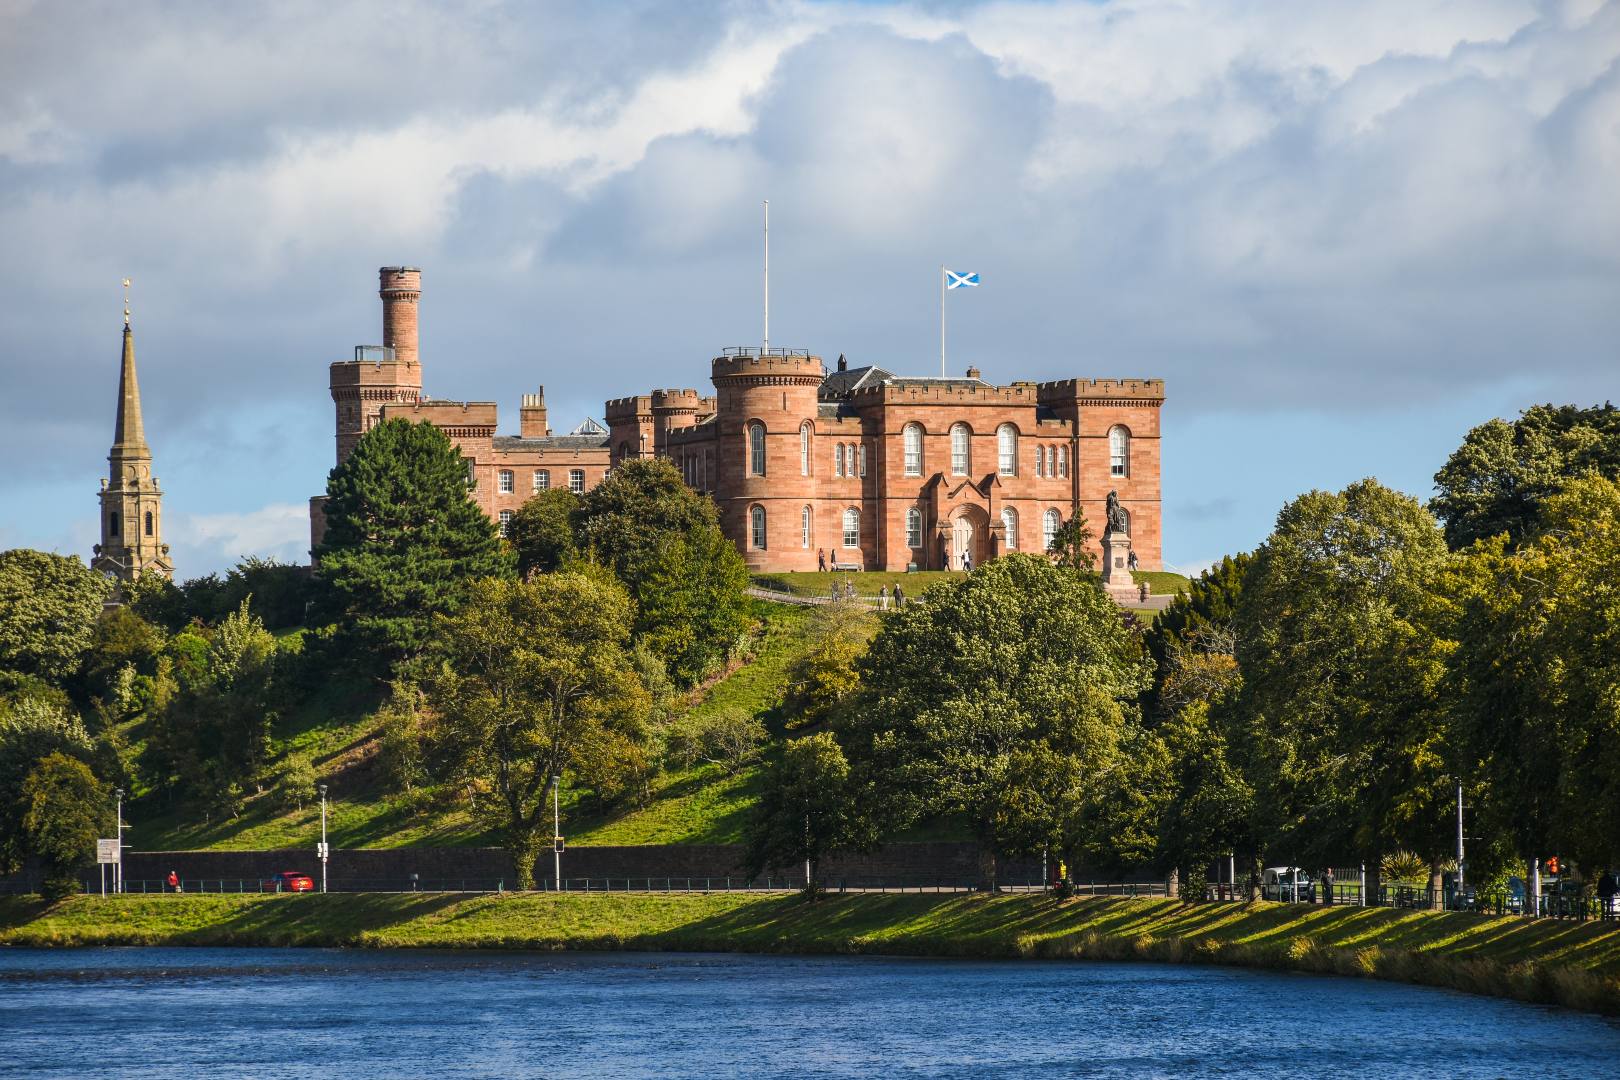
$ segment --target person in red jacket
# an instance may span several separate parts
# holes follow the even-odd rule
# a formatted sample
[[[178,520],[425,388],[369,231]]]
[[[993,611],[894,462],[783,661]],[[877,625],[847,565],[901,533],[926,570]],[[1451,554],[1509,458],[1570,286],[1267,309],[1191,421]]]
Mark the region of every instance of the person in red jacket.
[[[176,892],[180,892],[180,880],[176,871],[171,869],[167,878],[167,884],[170,890]]]

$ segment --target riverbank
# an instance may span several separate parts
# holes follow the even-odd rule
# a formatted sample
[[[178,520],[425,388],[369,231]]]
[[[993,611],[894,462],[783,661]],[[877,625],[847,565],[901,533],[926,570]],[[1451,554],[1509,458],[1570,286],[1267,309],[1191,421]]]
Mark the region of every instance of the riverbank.
[[[1620,1015],[1620,923],[1570,923],[1430,912],[1266,904],[1184,904],[1171,900],[1056,899],[1043,896],[834,895],[812,904],[793,894],[708,894],[413,894],[81,896],[50,906],[34,898],[0,897],[0,944],[19,946],[159,945],[290,946],[774,952],[905,955],[990,959],[1059,958],[1217,963],[1394,980]]]

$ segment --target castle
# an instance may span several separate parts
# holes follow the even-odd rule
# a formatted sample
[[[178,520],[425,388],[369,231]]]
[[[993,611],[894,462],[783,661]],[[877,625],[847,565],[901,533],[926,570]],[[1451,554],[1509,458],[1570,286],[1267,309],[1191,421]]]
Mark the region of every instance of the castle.
[[[580,494],[600,483],[615,462],[648,456],[669,459],[692,487],[716,499],[723,529],[754,571],[810,571],[821,564],[879,570],[959,568],[1010,551],[1045,551],[1058,527],[1078,510],[1086,515],[1099,555],[1109,493],[1117,492],[1120,521],[1140,569],[1161,568],[1160,425],[1162,379],[1077,379],[992,385],[970,366],[962,377],[901,377],[875,366],[849,367],[841,355],[831,373],[811,352],[787,349],[728,348],[710,364],[714,394],[671,388],[606,402],[606,428],[588,420],[564,436],[551,434],[542,388],[522,397],[517,436],[498,436],[496,403],[440,401],[423,396],[417,329],[422,274],[415,266],[380,269],[384,343],[354,348],[354,359],[331,363],[329,387],[336,411],[336,457],[341,464],[362,434],[386,418],[432,422],[450,437],[466,460],[471,497],[502,525],[531,495],[556,485]],[[324,528],[321,496],[311,500],[311,548],[318,547]]]

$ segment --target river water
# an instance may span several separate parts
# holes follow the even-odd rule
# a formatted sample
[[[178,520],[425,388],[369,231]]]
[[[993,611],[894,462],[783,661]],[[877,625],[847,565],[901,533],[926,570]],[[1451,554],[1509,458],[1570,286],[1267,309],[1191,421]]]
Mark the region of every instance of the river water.
[[[1397,984],[1202,966],[653,954],[555,954],[209,949],[0,950],[0,1075],[38,1077],[519,1077],[1173,1076],[1592,1077],[1620,1075],[1620,1023],[1580,1014]]]

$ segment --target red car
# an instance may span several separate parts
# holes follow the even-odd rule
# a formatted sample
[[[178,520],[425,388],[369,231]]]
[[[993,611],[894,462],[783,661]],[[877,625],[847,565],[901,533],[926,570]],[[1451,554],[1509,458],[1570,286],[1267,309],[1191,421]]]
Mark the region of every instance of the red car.
[[[315,885],[311,877],[305,873],[290,871],[283,871],[274,874],[268,879],[261,883],[261,891],[282,892],[297,892],[314,891]]]

